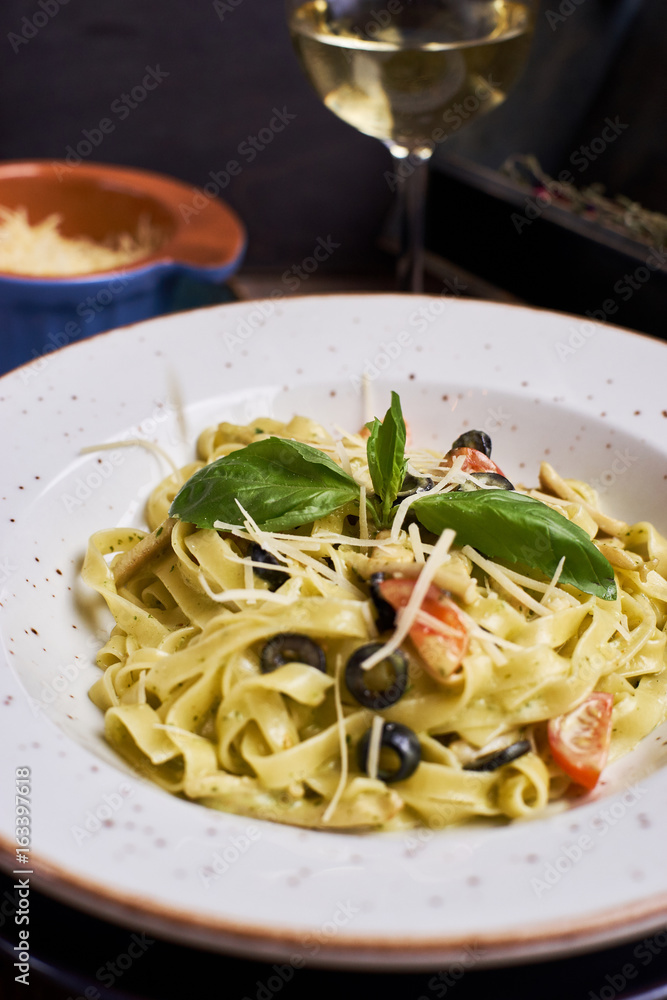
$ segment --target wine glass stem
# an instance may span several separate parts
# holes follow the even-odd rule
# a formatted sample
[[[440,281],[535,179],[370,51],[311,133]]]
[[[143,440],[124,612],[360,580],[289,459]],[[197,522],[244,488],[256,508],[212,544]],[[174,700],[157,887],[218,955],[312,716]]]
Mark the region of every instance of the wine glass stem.
[[[400,222],[399,248],[397,260],[396,281],[398,290],[419,293],[423,292],[424,276],[424,252],[425,216],[428,174],[428,164],[432,151],[428,149],[409,152],[401,147],[394,147],[390,149],[394,163],[394,175],[400,179],[397,191]]]

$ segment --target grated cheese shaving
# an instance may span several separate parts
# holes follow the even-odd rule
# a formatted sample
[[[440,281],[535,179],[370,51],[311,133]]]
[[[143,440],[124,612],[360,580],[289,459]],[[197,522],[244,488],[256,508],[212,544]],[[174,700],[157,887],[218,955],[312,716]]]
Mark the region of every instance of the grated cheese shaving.
[[[440,633],[446,636],[456,638],[460,637],[460,630],[456,629],[420,608],[415,617],[415,621],[426,625],[431,629]]]
[[[269,535],[277,540],[290,540],[294,539],[296,543],[304,543],[299,546],[305,550],[319,551],[323,543],[330,540],[323,535],[311,536],[294,536],[270,532],[262,532],[258,527],[256,531],[241,526],[219,520],[214,520],[213,527],[217,530],[227,531],[236,537],[246,540],[250,540],[257,541],[257,535],[262,534]]]
[[[425,557],[419,526],[415,523],[411,523],[408,529],[408,534],[412,547],[416,562],[422,565],[425,561]]]
[[[361,485],[360,486],[359,526],[360,534],[361,539],[368,539],[368,525],[366,503],[366,490],[365,486]]]
[[[471,618],[459,609],[459,613],[464,620],[469,635],[478,639],[495,666],[503,666],[507,661],[507,657],[497,648],[501,646],[521,652],[522,647],[487,632],[483,629]],[[417,614],[417,620],[426,625],[432,630],[439,632],[446,636],[458,637],[459,633],[445,623],[421,610]]]
[[[225,554],[226,561],[254,568],[266,569],[268,565],[264,562],[253,561],[250,557],[243,558],[230,551]],[[283,560],[280,565],[275,569],[288,574],[292,575],[296,572]]]
[[[435,484],[431,490],[426,490],[422,492],[412,494],[402,500],[398,507],[391,529],[391,539],[393,543],[397,541],[409,508],[413,503],[428,496],[431,496],[439,493],[446,492],[451,483],[446,478]],[[463,457],[459,456],[456,461],[463,462]]]
[[[285,555],[302,564],[311,568],[316,572],[337,584],[343,589],[365,600],[366,596],[361,590],[347,580],[344,576],[315,559],[306,555],[292,544],[281,540],[277,540],[274,533],[261,530],[254,520],[236,499],[237,504],[246,521],[246,530],[252,539],[256,541],[267,551],[279,558],[281,555]]]
[[[284,542],[276,543],[277,555],[284,554],[297,561],[312,568],[317,573],[335,583],[345,590],[356,597],[360,597],[366,600],[366,594],[349,581],[340,573],[332,569]]]
[[[484,651],[490,658],[494,666],[498,667],[503,666],[508,662],[508,658],[493,642],[486,638],[480,638],[479,641]]]
[[[198,579],[201,587],[210,598],[218,603],[241,602],[256,603],[259,591],[253,588],[249,589],[244,588],[230,589],[216,593],[210,587],[203,574],[199,572]],[[271,602],[285,605],[293,603],[297,600],[297,594],[285,595],[268,591],[261,591],[261,601],[266,602]]]
[[[367,761],[367,773],[369,778],[373,780],[377,780],[378,776],[379,761],[381,749],[381,743],[384,725],[384,720],[381,716],[376,714],[373,719],[371,726],[371,732],[369,742]]]
[[[317,592],[319,592],[322,596],[326,596],[327,592],[327,585],[330,583],[317,573],[310,567],[306,567],[301,571],[307,580],[309,580]]]
[[[363,539],[327,531],[319,531],[316,536],[303,536],[277,532],[266,532],[277,541],[292,541],[304,550],[319,550],[323,544],[345,544],[352,547],[357,546],[365,547],[382,546],[387,544],[387,539]],[[214,528],[227,531],[241,538],[247,539],[251,537],[245,528],[230,523],[218,520],[214,521]]]
[[[540,603],[545,604],[555,591],[565,563],[565,555],[560,560],[549,584],[548,584],[542,597]]]
[[[440,483],[446,482],[447,484],[458,485],[465,480],[466,474],[462,472],[462,467],[465,461],[465,456],[460,455],[455,457],[450,468],[446,470],[444,475],[439,480]],[[434,471],[435,476],[438,471]]]
[[[523,587],[540,592],[546,593],[551,587],[551,582],[546,583],[526,576],[505,566],[502,570],[509,579]],[[575,597],[564,590],[560,590],[558,594],[574,607],[580,603]],[[561,577],[557,567],[558,576],[557,580]]]
[[[487,574],[504,588],[506,592],[515,598],[523,605],[538,614],[544,616],[552,614],[552,612],[526,593],[518,584],[514,583],[507,573],[496,564],[486,559],[470,546],[466,546],[461,550],[470,560],[484,570]]]
[[[353,478],[354,478],[350,459],[342,440],[336,442],[336,451],[341,460],[341,464],[344,471]]]
[[[345,567],[339,551],[338,549],[331,545],[327,545],[325,548],[328,556],[334,564],[334,570],[342,576],[345,576]]]
[[[431,554],[425,564],[416,582],[407,604],[397,615],[397,623],[394,633],[387,642],[361,664],[362,668],[367,670],[384,659],[397,649],[400,644],[408,634],[420,609],[429,587],[438,568],[446,559],[455,536],[455,532],[451,529],[446,529],[439,538]]]

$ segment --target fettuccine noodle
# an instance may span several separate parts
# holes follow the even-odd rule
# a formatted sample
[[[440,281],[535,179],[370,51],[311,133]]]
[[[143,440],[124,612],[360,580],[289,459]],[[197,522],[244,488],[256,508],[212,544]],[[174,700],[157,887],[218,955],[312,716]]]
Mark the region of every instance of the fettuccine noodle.
[[[606,601],[558,582],[527,577],[447,538],[440,542],[408,517],[410,502],[403,501],[392,530],[377,534],[351,505],[292,532],[264,533],[246,513],[243,525],[203,529],[169,517],[169,507],[180,488],[197,469],[252,442],[274,435],[313,444],[354,475],[361,491],[372,493],[363,435],[347,435],[337,442],[315,422],[297,416],[288,425],[264,418],[243,427],[222,423],[203,432],[198,441],[199,460],[163,480],[150,496],[147,509],[149,533],[126,527],[99,531],[90,540],[82,576],[105,600],[116,622],[96,661],[104,671],[89,695],[104,714],[106,739],[136,769],[174,794],[220,810],[312,828],[396,830],[422,824],[442,826],[481,817],[523,818],[566,794],[572,780],[554,761],[546,734],[547,721],[567,714],[596,692],[614,696],[609,761],[626,753],[667,716],[667,678],[664,631],[667,611],[667,542],[649,522],[629,526],[601,515],[595,492],[583,482],[561,479],[545,465],[539,490],[526,490],[581,527],[614,565],[618,598]],[[400,580],[431,582],[456,604],[467,632],[466,655],[446,677],[437,679],[423,665],[402,611],[394,631],[379,635],[369,580],[376,571]],[[402,698],[377,712],[362,706],[346,687],[344,665],[359,647],[398,636],[403,621],[401,643],[409,659],[409,684]],[[412,775],[388,782],[377,775],[385,753],[378,743],[384,723],[408,726],[418,737],[422,757]],[[269,639],[288,632],[310,637],[325,651],[326,672],[295,659],[269,672],[261,672],[261,651]],[[465,473],[439,470],[437,453],[412,450],[410,467],[433,476],[437,490],[465,479]],[[469,763],[523,739],[530,742],[528,751],[493,770],[469,770]],[[248,553],[253,542],[277,559],[285,581],[271,591]],[[359,767],[357,745],[370,730],[369,767]],[[414,621],[448,633],[423,607]]]

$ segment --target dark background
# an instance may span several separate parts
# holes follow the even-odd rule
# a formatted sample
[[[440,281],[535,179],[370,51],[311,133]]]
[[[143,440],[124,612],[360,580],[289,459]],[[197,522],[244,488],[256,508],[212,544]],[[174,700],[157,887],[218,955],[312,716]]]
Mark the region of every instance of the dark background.
[[[281,0],[149,0],[3,0],[0,18],[0,159],[42,157],[61,159],[106,117],[115,125],[91,155],[97,160],[152,168],[202,186],[232,158],[244,167],[222,193],[246,221],[250,235],[247,268],[283,268],[311,253],[318,235],[341,243],[324,267],[331,272],[370,271],[388,266],[375,247],[393,200],[383,174],[389,167],[389,155],[379,142],[356,132],[324,108],[303,77],[292,52]],[[663,0],[542,0],[531,64],[505,106],[444,142],[436,152],[433,187],[438,191],[436,218],[431,212],[431,241],[438,250],[439,236],[452,228],[447,208],[459,195],[445,174],[452,155],[496,169],[510,153],[534,152],[550,173],[572,168],[571,155],[600,134],[607,116],[629,126],[585,171],[574,170],[578,185],[599,180],[613,193],[625,193],[657,211],[666,211],[667,11]],[[487,225],[483,206],[470,205],[466,222],[498,247],[514,253],[518,240],[509,213]],[[296,116],[250,164],[238,146],[268,124],[276,107]],[[148,66],[169,75],[122,119],[109,109],[142,81]]]

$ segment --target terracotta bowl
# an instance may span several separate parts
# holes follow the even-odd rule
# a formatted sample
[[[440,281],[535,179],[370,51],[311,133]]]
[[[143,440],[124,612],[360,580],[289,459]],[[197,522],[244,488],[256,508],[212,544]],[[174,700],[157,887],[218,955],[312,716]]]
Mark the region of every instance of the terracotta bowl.
[[[166,313],[173,309],[176,293],[185,278],[215,284],[223,282],[240,266],[247,237],[242,223],[233,211],[215,196],[215,182],[202,191],[169,177],[147,171],[98,163],[88,163],[70,167],[56,161],[15,161],[0,163],[0,205],[12,209],[24,206],[32,225],[57,212],[63,219],[60,230],[66,236],[86,236],[100,242],[111,235],[136,232],[140,218],[146,218],[162,237],[155,252],[117,270],[97,271],[75,276],[51,277],[18,275],[0,271],[0,372],[40,358],[45,353],[92,334]]]

